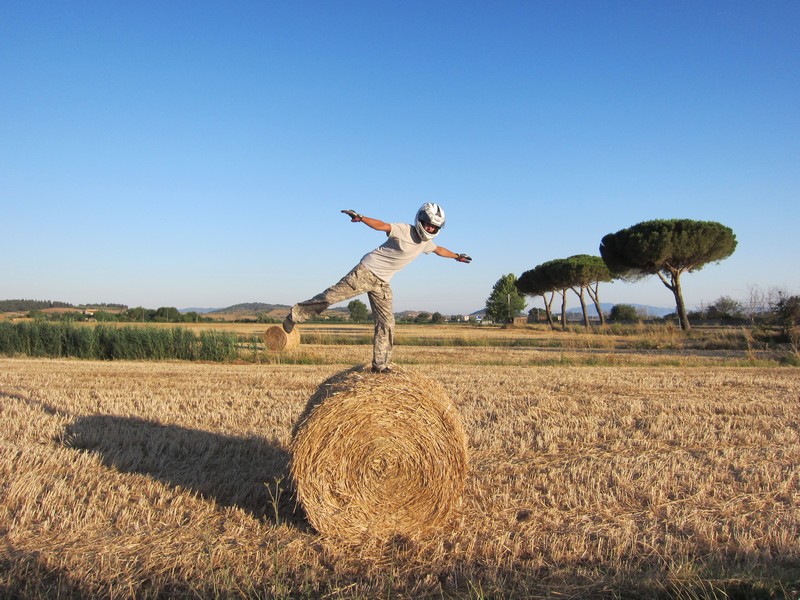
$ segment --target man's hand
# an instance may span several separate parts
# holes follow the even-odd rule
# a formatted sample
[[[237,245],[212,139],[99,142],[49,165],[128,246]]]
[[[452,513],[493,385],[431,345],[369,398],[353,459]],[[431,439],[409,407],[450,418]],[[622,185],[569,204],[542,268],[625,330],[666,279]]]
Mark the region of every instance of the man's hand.
[[[471,257],[467,255],[462,253],[463,254],[458,254],[455,259],[459,262],[465,263],[469,263],[473,260],[472,259]]]
[[[364,216],[352,210],[341,210],[341,212],[347,215],[351,218],[351,222],[361,222]]]

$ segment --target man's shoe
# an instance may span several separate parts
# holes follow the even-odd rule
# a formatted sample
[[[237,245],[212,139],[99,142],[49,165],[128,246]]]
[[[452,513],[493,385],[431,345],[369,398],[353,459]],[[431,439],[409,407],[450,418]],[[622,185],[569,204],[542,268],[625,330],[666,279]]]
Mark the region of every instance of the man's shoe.
[[[286,333],[289,334],[293,331],[295,324],[295,322],[291,319],[291,315],[290,315],[288,316],[287,316],[282,325],[283,328]]]
[[[392,372],[391,368],[389,367],[383,367],[381,368],[374,366],[371,368],[372,373],[383,374],[391,374]]]

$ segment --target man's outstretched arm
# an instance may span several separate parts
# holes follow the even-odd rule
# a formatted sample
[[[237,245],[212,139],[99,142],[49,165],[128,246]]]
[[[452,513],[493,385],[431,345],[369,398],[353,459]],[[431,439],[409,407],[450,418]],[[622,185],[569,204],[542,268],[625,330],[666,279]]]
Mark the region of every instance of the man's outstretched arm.
[[[434,253],[441,257],[454,259],[460,262],[470,263],[472,259],[468,255],[464,254],[458,254],[451,251],[441,246],[437,246],[437,247],[434,251]]]
[[[378,219],[367,217],[352,210],[342,210],[341,212],[347,215],[351,218],[351,222],[362,222],[374,229],[379,231],[390,232],[391,230],[391,225]]]

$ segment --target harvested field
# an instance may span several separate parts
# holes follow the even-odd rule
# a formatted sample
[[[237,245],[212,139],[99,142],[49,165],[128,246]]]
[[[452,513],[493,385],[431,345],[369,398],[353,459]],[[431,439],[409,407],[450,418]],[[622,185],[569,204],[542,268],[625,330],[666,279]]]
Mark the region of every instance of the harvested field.
[[[492,348],[430,348],[431,355],[399,346],[398,359],[438,380],[459,408],[471,455],[462,511],[452,527],[432,535],[360,540],[354,545],[315,533],[295,504],[287,475],[292,428],[321,383],[352,365],[368,348],[355,346],[328,364],[216,364],[0,359],[0,596],[29,598],[276,597],[280,598],[465,597],[796,597],[800,585],[800,372],[791,368],[551,365],[462,363],[460,358],[485,353]]]

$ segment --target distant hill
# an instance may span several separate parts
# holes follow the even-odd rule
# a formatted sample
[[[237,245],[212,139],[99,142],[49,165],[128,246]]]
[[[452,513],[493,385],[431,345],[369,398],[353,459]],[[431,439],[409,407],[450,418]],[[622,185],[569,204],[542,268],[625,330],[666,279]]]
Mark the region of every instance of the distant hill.
[[[120,304],[111,304],[99,303],[76,306],[66,302],[17,299],[0,300],[0,312],[28,312],[34,310],[59,309],[77,309],[85,307],[90,307],[96,309],[115,309],[126,310],[127,306]],[[205,307],[191,307],[179,309],[180,314],[192,312],[205,315],[254,315],[258,313],[270,313],[274,311],[286,312],[292,308],[288,305],[257,302],[237,304],[223,308]],[[633,303],[627,303],[646,315],[659,318],[675,312],[675,307],[665,308]],[[397,315],[401,318],[414,318],[421,312],[433,312],[431,311],[403,311]],[[485,317],[485,308],[469,313],[470,317]],[[593,303],[587,302],[587,309],[590,316],[596,316],[596,311]],[[615,304],[609,303],[600,303],[603,310],[607,315]],[[567,309],[568,314],[581,313],[580,306],[573,306]],[[338,307],[330,311],[348,314],[349,310],[345,307]],[[554,311],[558,311],[561,307],[553,305]]]
[[[182,313],[195,311],[207,318],[223,321],[234,321],[259,319],[263,316],[273,319],[283,319],[291,309],[290,305],[256,302],[242,303],[223,308],[212,308],[208,309],[198,308],[181,309]],[[345,307],[338,307],[324,311],[321,318],[344,317],[349,317],[349,310]]]
[[[219,309],[211,309],[206,314],[244,313],[265,312],[270,312],[276,310],[287,310],[291,308],[291,306],[279,304],[272,304],[257,302],[253,302],[251,303],[242,303]]]

